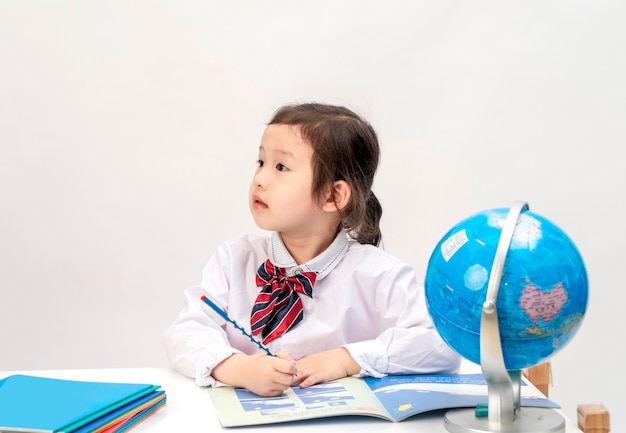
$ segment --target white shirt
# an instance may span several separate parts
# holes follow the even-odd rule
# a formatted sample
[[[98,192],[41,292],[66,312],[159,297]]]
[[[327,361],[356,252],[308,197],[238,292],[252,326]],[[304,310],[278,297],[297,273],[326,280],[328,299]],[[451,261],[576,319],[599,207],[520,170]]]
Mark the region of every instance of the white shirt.
[[[285,268],[288,277],[299,271],[312,271],[317,273],[312,299],[301,294],[305,318],[281,337],[269,343],[268,348],[274,352],[287,352],[295,359],[326,350],[345,347],[361,368],[360,376],[381,377],[388,374],[416,374],[457,372],[461,358],[449,348],[437,333],[428,313],[422,288],[418,285],[413,268],[380,249],[370,245],[362,245],[348,238],[342,230],[327,250],[307,263],[297,266],[277,232],[268,238],[247,236],[222,243],[204,268],[202,283],[185,291],[186,304],[176,320],[164,333],[166,352],[173,367],[183,374],[194,378],[199,386],[220,385],[211,376],[212,369],[233,353],[255,354],[261,351],[256,345],[202,302],[201,297],[205,295],[226,311],[228,316],[250,332],[250,312],[261,288],[256,286],[256,270],[268,258],[277,266]]]

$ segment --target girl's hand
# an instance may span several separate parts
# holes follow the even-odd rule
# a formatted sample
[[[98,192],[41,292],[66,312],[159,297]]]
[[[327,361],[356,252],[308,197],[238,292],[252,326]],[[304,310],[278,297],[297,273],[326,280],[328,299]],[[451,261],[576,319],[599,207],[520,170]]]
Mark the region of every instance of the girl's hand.
[[[232,386],[245,388],[254,393],[261,396],[273,396],[280,395],[286,389],[293,385],[297,369],[293,360],[288,353],[279,353],[276,357],[260,354],[253,355],[233,354],[215,367],[212,372],[212,376],[217,380]]]
[[[308,356],[296,361],[297,371],[296,381],[302,389],[318,383],[326,382],[360,373],[360,367],[345,348],[339,348],[337,349],[321,352]]]

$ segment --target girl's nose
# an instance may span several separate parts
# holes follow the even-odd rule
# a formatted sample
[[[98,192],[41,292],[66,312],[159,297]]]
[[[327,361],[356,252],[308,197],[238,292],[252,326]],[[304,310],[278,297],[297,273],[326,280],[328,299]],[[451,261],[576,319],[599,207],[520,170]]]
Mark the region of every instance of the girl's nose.
[[[263,187],[265,184],[265,177],[263,173],[263,167],[258,167],[254,175],[252,182],[255,187]]]

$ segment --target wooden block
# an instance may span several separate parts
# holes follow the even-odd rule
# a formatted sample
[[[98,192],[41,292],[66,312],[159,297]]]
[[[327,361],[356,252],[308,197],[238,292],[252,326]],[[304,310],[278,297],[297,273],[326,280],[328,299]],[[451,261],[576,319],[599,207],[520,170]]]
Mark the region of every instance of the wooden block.
[[[583,404],[577,406],[577,410],[578,428],[587,433],[608,433],[610,430],[610,418],[609,411],[601,404]]]
[[[551,364],[549,361],[527,369],[523,373],[534,386],[548,398],[549,392],[549,388],[552,384]]]

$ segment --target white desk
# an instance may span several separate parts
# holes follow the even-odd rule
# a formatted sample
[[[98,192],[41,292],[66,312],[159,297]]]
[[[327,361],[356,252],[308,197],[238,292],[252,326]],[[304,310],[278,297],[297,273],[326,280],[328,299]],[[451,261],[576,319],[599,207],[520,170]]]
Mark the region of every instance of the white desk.
[[[360,433],[409,432],[446,433],[441,412],[436,412],[418,415],[401,422],[395,423],[370,417],[336,417],[316,420],[248,427],[222,428],[215,413],[210,397],[206,389],[196,386],[194,381],[166,368],[131,368],[127,369],[40,370],[26,371],[0,371],[0,378],[13,374],[26,374],[65,379],[91,381],[146,383],[159,385],[166,391],[167,399],[166,407],[133,429],[131,433],[170,433],[174,432],[197,433],[214,432],[220,430],[236,433],[255,431],[262,429],[285,432],[319,432],[321,428],[340,429],[347,433],[356,432]],[[575,423],[566,419],[567,433],[580,432]]]

